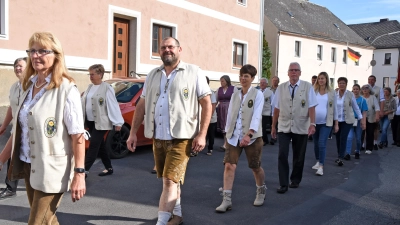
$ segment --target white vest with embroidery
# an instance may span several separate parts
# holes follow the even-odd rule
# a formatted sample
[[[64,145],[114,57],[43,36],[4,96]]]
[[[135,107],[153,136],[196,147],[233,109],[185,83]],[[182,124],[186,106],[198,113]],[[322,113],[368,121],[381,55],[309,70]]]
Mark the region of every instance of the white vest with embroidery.
[[[107,109],[106,94],[108,90],[110,85],[106,82],[102,82],[97,90],[90,99],[92,104],[92,112],[94,117],[95,127],[96,130],[111,130],[113,127],[111,120],[109,118]],[[86,116],[86,107],[87,95],[93,85],[94,84],[90,84],[87,89],[84,93],[81,99],[84,119],[85,122]]]
[[[68,94],[75,85],[63,77],[63,81],[59,88],[47,90],[31,110],[28,115],[28,124],[29,130],[31,167],[30,182],[33,189],[48,193],[62,193],[68,191],[74,174],[74,161],[72,144],[72,140],[64,123],[64,109]],[[21,96],[21,102],[26,98],[28,91],[25,91]],[[15,143],[15,136],[20,137],[20,134],[15,134],[13,143]],[[16,116],[14,121],[18,121],[18,116]],[[11,155],[18,157],[19,153]],[[16,129],[16,132],[21,132],[20,129]],[[16,111],[19,112],[21,104]],[[16,150],[13,144],[13,152]]]
[[[274,93],[268,88],[266,88],[263,93],[264,100],[264,104],[262,114],[264,116],[271,116],[271,95]]]
[[[250,127],[251,121],[254,111],[255,100],[257,95],[258,90],[252,87],[247,94],[246,99],[241,103],[241,91],[234,92],[231,98],[230,103],[230,110],[228,113],[227,117],[230,117],[231,122],[229,127],[226,127],[226,138],[229,139],[231,138],[235,129],[238,116],[241,104],[242,104],[242,134],[243,136],[249,131]],[[262,136],[262,129],[261,116],[260,118],[258,130],[253,134],[252,140]]]
[[[343,112],[345,116],[345,122],[348,124],[354,124],[356,119],[355,120],[354,111],[352,105],[352,99],[354,95],[352,92],[348,91],[346,91],[343,102]],[[358,105],[357,106],[358,108]]]
[[[170,121],[170,133],[173,138],[180,139],[193,139],[199,131],[200,125],[200,107],[197,95],[197,88],[198,66],[185,63],[181,61],[176,68],[178,70],[173,81],[170,85],[168,102]],[[154,116],[156,104],[160,95],[160,86],[163,66],[153,69],[148,75],[146,79],[145,107],[144,126],[144,132],[146,138],[154,138]]]
[[[288,81],[278,86],[277,91],[280,97],[279,102],[278,132],[288,133],[303,134],[308,134],[308,129],[310,124],[309,117],[308,108],[309,102],[309,92],[311,87],[311,83],[301,80],[300,85],[296,89],[293,100],[292,101],[291,95],[289,89],[290,82]]]

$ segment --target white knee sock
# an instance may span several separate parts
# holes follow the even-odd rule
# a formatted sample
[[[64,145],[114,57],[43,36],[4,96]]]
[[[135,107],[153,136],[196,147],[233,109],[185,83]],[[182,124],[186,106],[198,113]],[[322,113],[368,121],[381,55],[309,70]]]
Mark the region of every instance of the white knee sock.
[[[176,203],[173,210],[173,215],[175,215],[181,217],[182,217],[181,204],[180,205],[181,199],[182,198],[180,198],[176,200]]]
[[[171,213],[162,211],[159,211],[158,214],[158,220],[156,225],[166,225],[168,222],[171,216]]]

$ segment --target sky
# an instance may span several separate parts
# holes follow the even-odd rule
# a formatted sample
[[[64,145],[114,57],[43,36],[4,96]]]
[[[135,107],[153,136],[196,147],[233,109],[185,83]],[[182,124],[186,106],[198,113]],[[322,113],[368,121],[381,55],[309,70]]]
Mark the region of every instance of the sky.
[[[387,18],[390,20],[396,20],[400,22],[400,0],[309,0],[310,2],[326,7],[346,24],[353,24],[375,22],[379,22],[379,20],[383,18]]]

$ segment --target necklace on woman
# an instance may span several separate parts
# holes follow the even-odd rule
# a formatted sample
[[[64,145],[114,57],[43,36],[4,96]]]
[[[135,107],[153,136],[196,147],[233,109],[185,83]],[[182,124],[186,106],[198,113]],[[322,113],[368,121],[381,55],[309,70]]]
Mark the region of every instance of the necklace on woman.
[[[47,82],[46,81],[41,84],[42,85],[37,86],[37,80],[34,84],[35,87],[39,89],[39,88],[43,87],[43,84],[44,86]]]

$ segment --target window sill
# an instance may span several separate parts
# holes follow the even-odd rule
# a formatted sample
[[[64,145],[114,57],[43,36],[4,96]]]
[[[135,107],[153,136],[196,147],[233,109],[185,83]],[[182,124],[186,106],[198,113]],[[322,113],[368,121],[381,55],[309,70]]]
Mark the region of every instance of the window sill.
[[[234,70],[240,70],[241,68],[242,67],[234,66],[231,68]]]
[[[247,5],[248,4],[244,3],[237,2],[237,4],[241,6],[246,7]]]
[[[392,64],[382,64],[382,66],[392,66]]]

